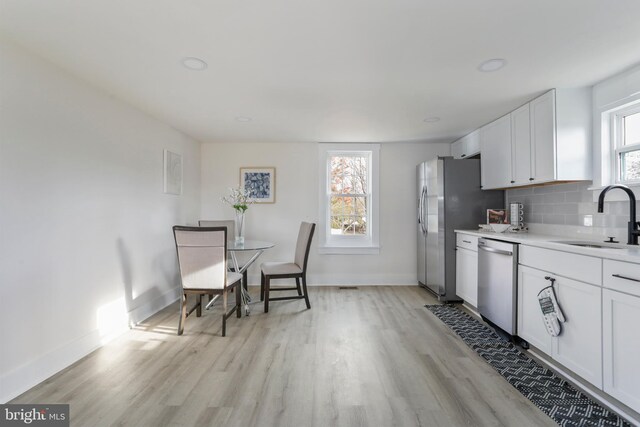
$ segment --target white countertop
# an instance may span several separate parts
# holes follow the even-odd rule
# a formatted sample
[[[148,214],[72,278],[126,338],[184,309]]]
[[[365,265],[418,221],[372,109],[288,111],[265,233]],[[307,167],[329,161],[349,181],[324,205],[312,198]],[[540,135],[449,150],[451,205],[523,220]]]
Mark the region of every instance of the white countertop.
[[[590,240],[578,238],[528,233],[498,233],[489,231],[471,230],[455,230],[456,233],[462,233],[480,237],[511,242],[526,245],[596,257],[638,263],[640,263],[640,246],[631,246],[623,243],[613,244],[613,246],[618,246],[622,249],[606,248],[591,248],[571,245],[557,242],[567,241],[592,242],[596,244],[605,244],[600,240]]]

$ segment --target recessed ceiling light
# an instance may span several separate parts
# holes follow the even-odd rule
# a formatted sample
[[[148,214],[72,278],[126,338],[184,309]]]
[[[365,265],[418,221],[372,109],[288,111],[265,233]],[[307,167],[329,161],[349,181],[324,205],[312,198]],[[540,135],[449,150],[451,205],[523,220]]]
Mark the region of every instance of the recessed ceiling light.
[[[505,59],[497,58],[495,59],[490,59],[482,63],[478,66],[478,70],[482,72],[493,72],[498,70],[506,66],[507,62]]]
[[[206,62],[201,59],[194,57],[186,57],[182,59],[182,65],[186,68],[191,70],[200,71],[207,69],[208,65]]]
[[[423,118],[423,122],[430,123],[434,123],[440,121],[440,119],[441,118],[433,116],[435,117],[428,117],[424,119]]]
[[[251,117],[241,116],[237,116],[239,117],[235,117],[235,120],[239,122],[248,122],[252,121],[252,119]]]

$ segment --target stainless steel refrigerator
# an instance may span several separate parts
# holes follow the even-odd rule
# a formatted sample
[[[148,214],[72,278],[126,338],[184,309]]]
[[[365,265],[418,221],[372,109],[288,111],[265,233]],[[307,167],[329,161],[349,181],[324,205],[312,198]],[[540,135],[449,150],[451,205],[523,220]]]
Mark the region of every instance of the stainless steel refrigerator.
[[[456,301],[460,300],[456,295],[455,259],[456,239],[454,229],[477,229],[479,223],[486,223],[486,210],[493,208],[504,208],[504,190],[480,190],[480,160],[474,159],[457,160],[450,157],[439,157],[417,165],[418,215],[417,221],[418,229],[418,280],[419,284],[437,295],[440,301]]]

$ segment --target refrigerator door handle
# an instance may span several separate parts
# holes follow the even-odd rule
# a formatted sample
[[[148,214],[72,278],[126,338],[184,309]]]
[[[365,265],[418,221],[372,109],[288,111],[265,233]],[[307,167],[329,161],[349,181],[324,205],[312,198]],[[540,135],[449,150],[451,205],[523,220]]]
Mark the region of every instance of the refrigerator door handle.
[[[424,187],[423,186],[420,196],[418,206],[418,224],[422,224],[422,207],[424,191]]]
[[[426,222],[425,213],[425,209],[424,205],[427,201],[428,194],[428,190],[426,186],[424,187],[423,188],[423,192],[424,196],[423,199],[422,216],[422,220],[423,232],[426,234],[428,231],[428,225]]]
[[[427,190],[425,186],[423,186],[420,199],[419,208],[419,216],[418,221],[421,227],[421,231],[422,231],[424,235],[427,231],[424,216],[424,205],[426,198],[426,192]]]

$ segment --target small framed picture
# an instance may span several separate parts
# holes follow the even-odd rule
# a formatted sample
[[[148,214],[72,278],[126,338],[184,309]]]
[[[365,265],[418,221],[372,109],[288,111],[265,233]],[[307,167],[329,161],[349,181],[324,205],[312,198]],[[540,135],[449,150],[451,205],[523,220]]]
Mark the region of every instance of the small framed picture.
[[[275,192],[276,188],[275,173],[276,172],[275,167],[240,167],[240,187],[249,191],[250,200],[254,203],[275,203]]]
[[[182,155],[164,149],[164,193],[169,194],[180,195],[182,192],[182,181],[183,177],[182,164]]]
[[[487,224],[509,224],[508,210],[504,209],[487,209]]]

